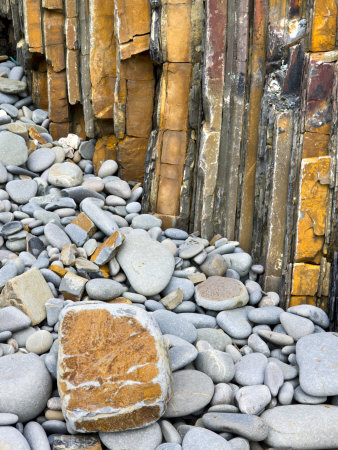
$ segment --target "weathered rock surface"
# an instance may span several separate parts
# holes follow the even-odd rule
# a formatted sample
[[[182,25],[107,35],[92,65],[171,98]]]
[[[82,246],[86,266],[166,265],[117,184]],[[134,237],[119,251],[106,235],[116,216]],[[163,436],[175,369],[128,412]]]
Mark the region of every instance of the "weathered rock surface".
[[[169,359],[159,329],[147,313],[138,308],[120,304],[103,304],[99,302],[83,302],[80,304],[64,309],[60,318],[58,384],[62,401],[62,409],[70,429],[83,432],[94,431],[120,431],[149,425],[158,419],[163,413],[171,391]]]

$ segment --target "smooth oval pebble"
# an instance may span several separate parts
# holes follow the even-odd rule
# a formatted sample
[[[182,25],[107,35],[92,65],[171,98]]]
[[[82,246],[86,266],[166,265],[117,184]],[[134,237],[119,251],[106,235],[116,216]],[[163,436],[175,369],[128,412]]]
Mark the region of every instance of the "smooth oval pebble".
[[[168,403],[167,408],[163,417],[168,418],[181,417],[198,411],[206,406],[211,401],[214,391],[214,385],[211,379],[204,373],[194,370],[184,370],[173,373],[173,391],[172,396]]]
[[[162,433],[158,422],[151,425],[140,429],[108,433],[99,432],[100,441],[110,450],[124,450],[128,449],[147,450],[156,450],[156,448],[162,441]]]
[[[28,422],[24,428],[24,435],[28,442],[32,450],[50,450],[49,442],[45,431],[39,423],[35,422]]]
[[[120,296],[126,289],[119,283],[113,280],[108,279],[104,279],[100,278],[102,279],[97,279],[89,280],[86,285],[86,291],[90,298],[100,300],[106,300],[113,299]]]
[[[0,450],[32,450],[26,439],[24,437],[16,428],[8,426],[3,426],[5,427],[0,427]]]
[[[223,438],[216,433],[204,428],[198,427],[192,427],[187,433],[184,437],[182,444],[183,450],[204,450],[208,449],[219,450],[231,450],[232,448],[228,442]]]
[[[235,397],[239,408],[242,413],[247,414],[259,415],[263,410],[267,406],[271,400],[271,395],[270,391],[268,387],[264,385],[253,385],[240,388],[237,392]]]
[[[196,368],[202,372],[206,373],[213,381],[215,383],[227,382],[231,381],[235,373],[235,368],[234,363],[230,355],[224,352],[221,352],[217,350],[207,350],[199,353],[196,359],[195,364]]]
[[[51,347],[53,343],[53,338],[50,332],[49,332],[45,330],[39,330],[29,336],[26,342],[26,349],[30,352],[40,355],[47,352]]]
[[[235,379],[237,383],[243,386],[263,384],[264,380],[264,375],[268,360],[263,354],[259,353],[254,353],[243,356],[236,364],[235,367]]]
[[[48,182],[53,185],[58,187],[65,188],[75,187],[80,185],[82,181],[83,175],[82,171],[79,166],[73,163],[67,162],[62,163],[56,163],[52,165],[49,171],[48,178]]]
[[[280,316],[283,312],[283,309],[279,307],[275,306],[266,306],[268,307],[256,308],[255,308],[249,311],[248,316],[249,320],[255,323],[260,324],[267,324],[269,325],[274,324],[278,324],[280,320]]]
[[[217,323],[227,334],[233,338],[240,339],[244,339],[248,337],[252,332],[252,328],[248,320],[248,313],[252,307],[244,307],[220,312],[217,316]]]
[[[69,244],[71,244],[71,242],[69,238],[65,232],[58,226],[52,223],[47,223],[44,229],[44,234],[47,240],[52,246],[58,248],[60,251],[64,247]]]
[[[186,340],[187,342],[192,343],[196,341],[197,337],[197,333],[196,329],[193,324],[184,319],[180,317],[180,315],[169,311],[163,310],[158,310],[153,313],[153,317],[156,321],[163,335],[164,334],[172,334]]]
[[[149,230],[154,227],[162,227],[162,220],[153,215],[147,214],[141,214],[134,217],[130,225],[134,228],[140,229]]]
[[[28,200],[35,196],[37,192],[38,187],[36,182],[32,180],[15,180],[9,181],[6,185],[6,190],[10,196],[12,200],[19,204],[23,204],[28,202]]]
[[[5,426],[12,425],[17,423],[19,419],[17,415],[15,414],[9,413],[3,412],[5,413],[0,413],[0,426]]]
[[[34,172],[42,172],[52,165],[54,163],[56,156],[55,151],[51,148],[41,148],[37,149],[30,154],[27,161],[27,168]]]

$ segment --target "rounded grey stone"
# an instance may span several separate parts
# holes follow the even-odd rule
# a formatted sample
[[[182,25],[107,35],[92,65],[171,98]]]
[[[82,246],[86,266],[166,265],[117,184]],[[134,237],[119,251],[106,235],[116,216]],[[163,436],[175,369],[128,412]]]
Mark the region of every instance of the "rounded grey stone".
[[[17,423],[19,419],[17,415],[16,414],[8,413],[0,413],[0,426],[4,426],[13,425]]]
[[[41,148],[32,152],[28,158],[27,163],[27,168],[34,172],[41,172],[45,170],[53,164],[55,160],[56,156],[55,151],[51,148]]]
[[[304,317],[298,316],[298,315],[286,312],[283,312],[280,316],[280,321],[282,325],[286,331],[288,335],[292,337],[297,341],[302,337],[313,333],[314,329],[314,325],[312,321]]]
[[[48,438],[44,429],[39,423],[35,422],[28,422],[25,426],[24,431],[24,435],[28,442],[32,450],[50,450],[50,447],[49,443]]]
[[[4,166],[11,165],[15,165],[20,166],[24,164],[27,160],[28,156],[28,150],[24,139],[16,134],[6,131],[0,134],[0,161]]]
[[[263,384],[264,380],[264,375],[268,360],[263,354],[259,353],[252,353],[242,357],[235,365],[235,379],[237,383],[243,386]]]
[[[197,329],[200,328],[214,328],[216,325],[216,319],[210,315],[197,313],[180,313],[181,318],[182,317],[193,324]]]
[[[278,398],[279,403],[282,405],[287,405],[291,404],[293,399],[294,393],[294,388],[291,382],[285,382],[282,386],[279,391]]]
[[[170,280],[165,289],[163,290],[162,295],[165,296],[169,294],[179,288],[182,290],[183,294],[183,301],[185,301],[189,300],[193,297],[195,289],[194,284],[190,280],[173,276]]]
[[[159,293],[167,286],[174,270],[175,263],[174,258],[170,251],[163,246],[158,242],[153,240],[147,235],[135,235],[131,234],[126,237],[118,253],[116,258],[132,286],[137,293],[147,296],[151,296]]]
[[[174,228],[169,228],[164,231],[165,236],[172,239],[176,239],[183,240],[187,239],[189,235],[188,234],[186,231],[180,229]]]
[[[250,414],[257,415],[261,413],[271,400],[271,395],[270,391],[268,387],[264,385],[253,385],[240,388],[237,392],[235,396],[238,406],[241,412],[245,414]]]
[[[82,183],[83,174],[79,166],[73,163],[67,162],[62,163],[56,163],[51,166],[48,173],[48,182],[53,185],[58,187],[65,188],[76,187]]]
[[[294,392],[294,398],[296,402],[303,404],[318,404],[325,403],[327,400],[327,396],[312,396],[307,394],[302,390],[301,386],[297,386]]]
[[[172,334],[186,340],[187,342],[192,343],[196,341],[197,337],[197,331],[193,324],[184,319],[178,314],[169,311],[163,310],[158,310],[153,313],[153,317],[159,325],[162,334]]]
[[[13,339],[15,339],[18,344],[19,347],[24,347],[26,346],[26,342],[29,337],[30,336],[36,332],[36,331],[33,327],[29,327],[24,329],[13,333]]]
[[[193,427],[185,434],[182,444],[183,450],[203,450],[207,449],[222,450],[231,450],[231,446],[224,438],[220,436],[216,433],[204,428],[198,427]]]
[[[214,392],[214,386],[212,380],[204,373],[194,370],[184,370],[173,373],[173,393],[163,417],[168,418],[182,417],[198,411],[205,407],[211,400]]]
[[[337,447],[338,437],[338,427],[336,426],[338,419],[338,407],[330,405],[289,405],[287,406],[279,406],[264,412],[261,417],[268,427],[269,431],[265,442],[268,446],[280,448],[283,447],[299,449],[329,449]]]
[[[268,436],[268,427],[263,420],[255,415],[246,414],[230,413],[209,412],[204,414],[202,418],[204,426],[207,428],[217,432],[229,432],[241,436],[250,440],[251,441],[262,441]]]
[[[109,194],[118,196],[126,200],[130,198],[131,194],[131,190],[129,185],[126,181],[119,179],[115,179],[106,183],[105,184],[105,188],[106,190]]]
[[[252,328],[248,320],[248,313],[252,307],[243,307],[231,310],[225,311],[220,312],[217,316],[217,323],[227,334],[233,338],[240,339],[244,339],[248,337],[252,332]]]
[[[234,270],[242,277],[248,274],[251,266],[252,264],[252,257],[248,254],[244,252],[242,253],[238,253],[226,254],[222,255],[225,261],[228,268],[228,269],[232,269]]]
[[[25,314],[14,306],[7,306],[9,307],[0,308],[0,332],[5,331],[9,331],[13,332],[29,327],[31,324],[31,319]]]
[[[235,372],[235,368],[233,360],[229,354],[215,350],[206,350],[208,351],[199,352],[197,357],[195,361],[195,365],[197,369],[206,374],[212,379],[214,383],[223,383],[229,382],[233,379]]]
[[[89,297],[93,299],[100,300],[107,300],[116,298],[120,296],[126,289],[123,285],[113,280],[100,278],[89,280],[86,284],[86,291]]]
[[[35,181],[31,180],[15,180],[9,181],[6,185],[6,190],[10,196],[12,200],[19,204],[23,204],[28,202],[30,198],[34,197],[37,192],[37,185]]]
[[[280,388],[283,384],[284,380],[284,376],[282,371],[278,364],[272,361],[273,362],[269,361],[267,365],[265,370],[264,379],[264,384],[269,388],[271,393],[273,397],[276,397]]]
[[[5,427],[0,427],[0,448],[4,450],[31,450],[31,448],[27,441],[21,433],[16,428],[8,426],[3,426]]]
[[[162,227],[162,220],[153,215],[147,214],[142,214],[134,217],[131,223],[131,226],[136,229],[138,228],[143,229],[148,231],[149,230],[154,227]]]
[[[110,450],[124,450],[128,449],[149,450],[156,450],[156,448],[162,441],[162,434],[161,429],[158,423],[155,423],[150,426],[134,430],[130,430],[117,432],[107,433],[100,432],[99,435],[101,442]]]
[[[175,371],[181,369],[189,364],[195,360],[198,354],[197,350],[194,346],[187,343],[187,345],[176,346],[169,349],[169,355],[172,371]]]
[[[183,447],[179,444],[175,443],[163,443],[156,447],[156,450],[181,450],[182,448]]]
[[[329,324],[329,319],[327,315],[321,308],[311,305],[297,305],[292,307],[288,308],[287,312],[295,314],[309,319],[317,325],[323,328],[327,328]]]
[[[0,359],[0,389],[1,393],[0,400],[0,412],[9,412],[17,415],[22,423],[34,418],[42,412],[46,406],[47,401],[50,396],[52,388],[52,381],[43,361],[36,355],[32,353],[26,354],[17,353],[12,355],[4,356]]]
[[[54,223],[49,222],[51,223],[47,223],[44,229],[44,234],[46,238],[50,245],[59,249],[60,250],[67,245],[71,243],[70,239],[67,235],[59,226],[54,224]]]
[[[230,337],[220,329],[204,328],[198,328],[197,331],[197,340],[203,340],[208,342],[213,348],[217,350],[224,351],[227,345],[231,344],[232,341]]]
[[[294,343],[294,339],[292,337],[285,334],[273,331],[271,331],[264,329],[261,329],[257,330],[259,336],[260,336],[264,339],[276,345],[284,346],[287,345],[291,345]]]
[[[289,381],[287,380],[291,380],[294,378],[298,375],[298,368],[285,363],[278,359],[271,356],[268,360],[269,362],[273,361],[274,362],[279,366],[283,373],[284,380]]]
[[[275,306],[266,306],[268,307],[256,308],[255,308],[249,311],[248,316],[249,320],[255,323],[260,324],[266,324],[270,325],[273,324],[277,324],[281,321],[279,320],[281,313],[283,313],[283,309],[279,307]]]
[[[299,377],[300,385],[304,392],[313,396],[331,396],[338,395],[338,338],[336,334],[332,333],[316,333],[302,337],[297,343],[296,348],[296,356],[300,375]]]

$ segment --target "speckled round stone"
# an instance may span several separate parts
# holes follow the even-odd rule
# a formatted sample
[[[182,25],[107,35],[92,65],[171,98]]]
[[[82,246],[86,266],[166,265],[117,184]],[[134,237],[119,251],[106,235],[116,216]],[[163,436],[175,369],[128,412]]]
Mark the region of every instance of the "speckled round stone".
[[[249,300],[248,293],[244,285],[240,281],[230,278],[216,276],[212,276],[205,281],[199,284],[195,289],[195,300],[198,305],[207,309],[217,311],[227,310],[241,307],[247,304]]]
[[[53,338],[51,333],[45,330],[39,330],[29,336],[26,342],[26,347],[27,351],[40,355],[47,352],[51,347],[53,343]]]
[[[53,185],[59,187],[64,188],[68,188],[77,186],[81,184],[82,180],[83,174],[79,166],[73,163],[67,162],[62,163],[57,163],[52,165],[49,171],[48,178],[48,182]]]

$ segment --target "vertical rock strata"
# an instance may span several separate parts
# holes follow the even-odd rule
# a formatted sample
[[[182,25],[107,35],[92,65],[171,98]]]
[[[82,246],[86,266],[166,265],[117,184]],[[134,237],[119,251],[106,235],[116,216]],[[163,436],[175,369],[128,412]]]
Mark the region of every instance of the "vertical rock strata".
[[[95,175],[106,158],[119,162],[119,177],[144,183],[143,209],[156,213],[167,227],[177,226],[192,231],[197,230],[210,240],[214,234],[226,235],[229,240],[238,240],[245,251],[252,251],[255,261],[266,266],[263,282],[266,290],[279,290],[287,303],[296,304],[307,302],[325,307],[328,290],[327,279],[336,242],[337,154],[337,4],[335,0],[292,1],[236,0],[127,0],[19,0],[2,2],[0,16],[12,20],[9,35],[17,49],[16,59],[27,68],[27,79],[34,105],[49,110],[51,134],[55,140],[73,131],[82,137],[97,138],[93,160]],[[310,286],[306,280],[294,289],[306,271],[298,271],[298,264],[313,265],[319,279]]]
[[[70,429],[74,432],[113,431],[144,427],[158,420],[163,414],[171,393],[169,360],[166,347],[158,327],[148,314],[139,308],[121,304],[104,304],[100,302],[80,302],[82,303],[65,309],[60,318],[59,341],[58,387],[62,401],[62,410]]]

